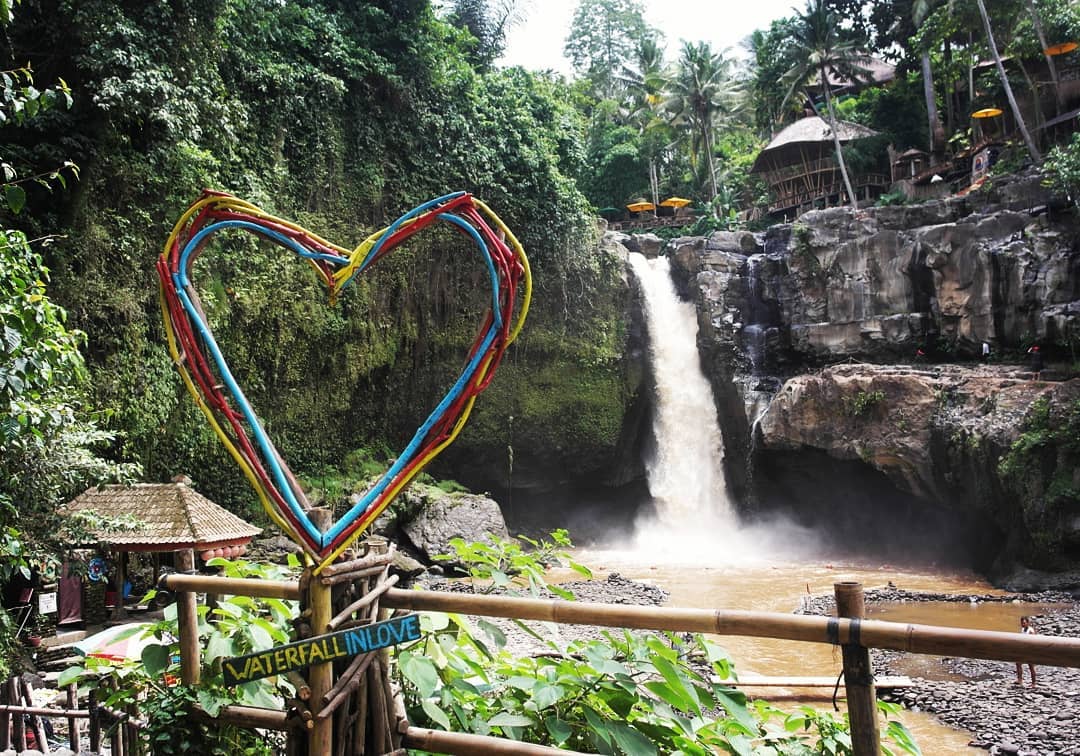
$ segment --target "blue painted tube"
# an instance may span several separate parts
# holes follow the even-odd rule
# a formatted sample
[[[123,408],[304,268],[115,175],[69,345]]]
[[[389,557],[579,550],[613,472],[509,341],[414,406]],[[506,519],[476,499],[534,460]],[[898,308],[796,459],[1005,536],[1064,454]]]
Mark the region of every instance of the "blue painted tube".
[[[390,225],[373,246],[364,259],[358,266],[354,274],[344,281],[340,287],[343,291],[355,277],[359,273],[364,271],[379,252],[384,244],[403,223],[432,208],[466,194],[462,190],[431,200],[416,207],[401,216]]]
[[[181,285],[185,287],[191,285],[186,273],[187,267],[187,260],[202,240],[211,234],[224,228],[242,228],[271,239],[293,251],[300,256],[306,258],[326,261],[342,267],[348,263],[348,259],[339,256],[312,252],[285,235],[248,221],[231,220],[215,222],[204,227],[185,244],[179,259],[179,269],[181,277]]]
[[[189,316],[195,324],[220,373],[222,378],[252,430],[255,436],[256,441],[285,501],[309,537],[316,543],[321,544],[321,535],[310,522],[297,501],[287,480],[277,461],[273,446],[269,440],[242,391],[229,370],[225,360],[208,327],[199,315],[185,289],[179,282],[180,274],[173,274],[173,280],[177,295]]]
[[[377,485],[339,519],[322,539],[323,546],[329,544],[356,520],[356,516],[366,511],[398,473],[409,463],[433,425],[438,421],[446,410],[463,391],[465,387],[473,377],[480,363],[486,356],[487,351],[499,331],[492,324],[483,341],[465,370],[451,389],[415,434],[393,465],[380,480]]]
[[[501,329],[502,325],[501,309],[499,305],[500,294],[499,281],[489,249],[477,230],[467,221],[451,213],[447,213],[439,216],[440,220],[451,222],[465,230],[477,244],[486,263],[491,281],[493,298],[492,305],[492,311],[496,325]]]

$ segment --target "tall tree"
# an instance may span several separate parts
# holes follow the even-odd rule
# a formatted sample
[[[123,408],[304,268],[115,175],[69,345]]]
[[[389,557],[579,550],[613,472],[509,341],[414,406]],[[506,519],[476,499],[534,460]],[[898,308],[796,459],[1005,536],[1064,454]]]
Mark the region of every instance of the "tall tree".
[[[977,5],[986,35],[989,48],[994,59],[996,68],[1016,123],[1030,155],[1036,163],[1041,162],[1042,157],[1028,129],[1014,94],[1002,61],[1001,55],[996,43],[984,0],[976,0]]]
[[[670,95],[664,106],[671,113],[674,123],[685,125],[691,136],[691,153],[696,162],[704,155],[707,185],[710,201],[717,196],[717,180],[715,162],[715,128],[722,117],[734,112],[737,84],[732,74],[733,61],[703,42],[695,43],[684,42],[676,73],[670,84]]]
[[[466,30],[476,39],[476,46],[470,56],[472,62],[480,68],[486,69],[501,55],[504,49],[506,36],[511,27],[521,20],[522,12],[517,0],[454,0],[448,20],[455,26]]]
[[[754,104],[754,122],[760,136],[770,140],[786,119],[786,103],[782,80],[784,73],[789,69],[788,50],[793,35],[791,19],[785,18],[773,21],[768,30],[756,30],[748,39],[745,45],[751,55],[749,87]]]
[[[1062,96],[1058,72],[1052,55],[1046,51],[1049,47],[1042,23],[1041,16],[1034,0],[1027,0],[1027,4],[1032,21],[1040,46],[1043,50],[1051,78],[1055,99],[1055,114],[1060,116],[1064,108],[1064,101]]]
[[[842,179],[852,208],[857,208],[857,201],[844,160],[829,78],[830,72],[850,80],[866,79],[868,56],[854,40],[843,35],[837,18],[829,11],[825,0],[808,0],[805,11],[796,15],[792,48],[793,64],[783,78],[786,89],[785,103],[800,92],[805,95],[815,113],[824,119],[829,126]],[[822,115],[808,87],[815,83],[820,84],[827,110]]]
[[[638,0],[580,0],[574,15],[570,32],[565,44],[564,53],[570,60],[577,74],[591,82],[594,94],[601,99],[615,97],[618,89],[617,75],[627,63],[631,62],[640,41],[649,36],[658,37],[660,32],[650,29],[644,19],[642,3]]]
[[[929,45],[925,42],[919,45],[920,63],[929,130],[930,151],[935,154],[939,154],[944,148],[945,132],[938,113]],[[912,4],[912,18],[916,27],[923,23],[937,0],[915,0]]]
[[[628,122],[637,128],[641,137],[641,148],[648,163],[650,191],[654,205],[659,203],[659,182],[658,163],[666,142],[667,124],[661,117],[664,94],[670,81],[665,68],[664,51],[657,37],[649,36],[639,41],[636,66],[625,66],[619,79],[627,89],[628,98],[625,113]]]

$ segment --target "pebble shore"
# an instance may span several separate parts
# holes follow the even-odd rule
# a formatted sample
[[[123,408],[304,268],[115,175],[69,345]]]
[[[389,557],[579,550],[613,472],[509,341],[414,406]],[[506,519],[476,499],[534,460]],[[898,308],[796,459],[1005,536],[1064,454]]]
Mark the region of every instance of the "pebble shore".
[[[943,679],[914,678],[916,687],[897,692],[890,697],[910,709],[929,712],[945,724],[971,732],[971,746],[1007,756],[1080,756],[1080,670],[1060,667],[1037,666],[1037,687],[1028,687],[1028,671],[1024,668],[1025,687],[1017,686],[1015,663],[936,656],[931,664]],[[1039,634],[1080,638],[1080,604],[1069,594],[1048,592],[1006,595],[963,595],[919,593],[890,588],[866,591],[866,602],[925,601],[1059,603],[1066,605],[1061,609],[1032,617]],[[874,650],[872,654],[875,673],[881,675],[904,674],[904,652]],[[825,615],[833,613],[835,606],[831,595],[805,598],[796,613]],[[924,753],[933,754],[933,744],[922,744]]]

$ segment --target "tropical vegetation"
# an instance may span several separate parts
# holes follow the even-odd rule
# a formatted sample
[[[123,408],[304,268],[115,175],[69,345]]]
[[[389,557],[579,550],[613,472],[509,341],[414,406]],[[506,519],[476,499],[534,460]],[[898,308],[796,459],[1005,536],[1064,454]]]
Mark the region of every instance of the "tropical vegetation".
[[[186,471],[212,499],[255,521],[263,518],[245,482],[185,394],[164,346],[152,261],[175,219],[204,186],[230,191],[344,244],[359,240],[422,201],[460,187],[483,197],[520,234],[532,260],[537,295],[528,328],[441,471],[478,485],[511,484],[515,446],[543,450],[549,469],[579,481],[610,461],[595,449],[615,449],[634,390],[625,377],[628,295],[617,260],[595,251],[595,215],[621,215],[628,201],[682,196],[697,206],[699,231],[752,224],[769,202],[768,189],[749,170],[760,150],[780,130],[810,110],[831,123],[838,169],[884,162],[886,145],[955,155],[978,140],[973,110],[1007,104],[1019,136],[1016,165],[1045,162],[1047,179],[1080,205],[1080,139],[1052,147],[1038,142],[1043,113],[1028,124],[1015,92],[1043,90],[1062,109],[1056,60],[1041,55],[1049,43],[1080,38],[1080,5],[1070,0],[813,0],[749,36],[742,50],[717,50],[698,40],[664,40],[636,0],[580,0],[565,47],[574,77],[500,66],[508,30],[534,10],[515,0],[370,0],[178,0],[169,3],[0,2],[0,442],[0,577],[11,576],[64,547],[57,507],[87,485],[108,480],[164,480]],[[284,264],[252,239],[229,239],[196,273],[210,318],[265,425],[307,485],[343,480],[375,458],[389,457],[441,395],[470,342],[477,308],[474,261],[454,233],[436,232],[387,260],[331,308],[302,265]],[[406,650],[399,665],[414,709],[434,723],[613,750],[740,748],[755,737],[785,746],[807,724],[823,735],[835,725],[807,712],[768,736],[775,713],[757,710],[709,676],[730,664],[701,639],[612,635],[575,646],[579,658],[512,660],[491,633],[456,618],[432,619],[432,659]],[[261,644],[277,632],[226,603],[203,619],[208,643]],[[525,550],[494,554],[461,542],[458,556],[506,590],[516,573],[541,586]],[[880,133],[872,149],[838,142],[835,123],[852,120]],[[211,694],[158,686],[161,719]],[[1003,462],[1009,471],[1042,449],[1044,429],[1034,426]],[[168,627],[163,626],[145,669],[169,672]],[[892,82],[870,82],[865,65],[874,57],[896,65]],[[290,607],[261,606],[250,610],[273,626]],[[0,611],[0,649],[12,650],[11,628]],[[176,741],[201,749],[202,730]],[[1035,62],[1052,72],[1048,83],[1033,76]]]

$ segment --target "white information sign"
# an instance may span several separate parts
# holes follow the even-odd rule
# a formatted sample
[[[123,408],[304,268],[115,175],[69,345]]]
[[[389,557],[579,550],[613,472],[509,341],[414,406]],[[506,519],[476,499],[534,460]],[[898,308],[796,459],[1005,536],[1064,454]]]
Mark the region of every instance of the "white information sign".
[[[38,612],[41,614],[49,614],[57,612],[57,592],[39,594],[39,601]]]

